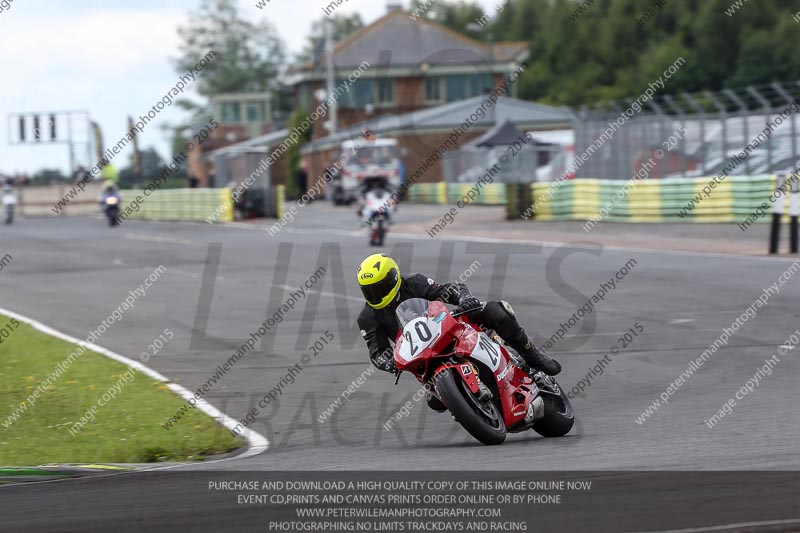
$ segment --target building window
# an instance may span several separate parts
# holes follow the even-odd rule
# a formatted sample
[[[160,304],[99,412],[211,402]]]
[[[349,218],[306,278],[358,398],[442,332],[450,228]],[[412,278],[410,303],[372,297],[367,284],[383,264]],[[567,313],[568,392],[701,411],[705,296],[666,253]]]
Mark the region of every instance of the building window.
[[[449,102],[461,100],[467,98],[466,83],[466,76],[448,76],[445,78],[446,94],[446,101]]]
[[[482,95],[487,91],[493,90],[491,75],[480,75],[476,74],[471,76],[463,75],[446,76],[445,81],[445,96],[447,102],[451,102]]]
[[[475,96],[482,95],[489,92],[493,89],[491,77],[490,75],[475,75],[470,78],[470,96]]]
[[[349,90],[343,92],[337,101],[340,108],[362,109],[370,105],[388,105],[394,103],[394,80],[384,80],[358,79],[350,85]],[[337,88],[345,82],[338,80]]]
[[[242,123],[240,102],[223,102],[220,106],[220,118],[222,123]]]
[[[259,123],[264,121],[263,103],[259,102],[252,102],[246,104],[246,115],[248,123]]]
[[[377,96],[376,100],[378,104],[389,104],[394,103],[394,80],[378,80],[377,87]]]
[[[425,78],[425,102],[438,102],[442,101],[442,90],[441,86],[442,79],[438,77]]]
[[[350,87],[348,91],[340,96],[337,101],[338,105],[343,108],[364,108],[369,104],[373,103],[373,84],[371,79],[357,79]],[[341,87],[344,81],[338,79],[336,87]]]
[[[308,109],[315,107],[316,105],[312,92],[312,86],[305,84],[300,85],[298,92],[298,101],[301,107]]]

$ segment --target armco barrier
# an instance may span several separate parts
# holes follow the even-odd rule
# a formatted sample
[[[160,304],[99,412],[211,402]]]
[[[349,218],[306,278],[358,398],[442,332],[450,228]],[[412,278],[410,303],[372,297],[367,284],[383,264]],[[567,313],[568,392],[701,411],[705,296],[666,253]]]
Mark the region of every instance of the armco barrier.
[[[449,204],[457,204],[475,185],[471,183],[417,183],[408,188],[407,200],[412,203],[423,203],[444,205]],[[469,203],[481,205],[505,205],[507,201],[506,186],[502,184],[491,183],[480,187],[478,195]]]
[[[79,190],[71,196],[68,195],[74,184],[63,184],[43,186],[34,186],[16,187],[18,197],[18,214],[29,217],[74,215],[78,216],[95,215],[101,213],[99,199],[105,184],[100,180],[87,183],[83,191]]]
[[[586,179],[566,180],[555,186],[551,182],[531,184],[532,205],[520,206],[518,202],[507,206],[509,213],[520,217],[527,212],[529,220],[551,221],[562,220],[604,220],[622,222],[742,222],[764,202],[768,202],[776,187],[776,176],[731,176],[717,185],[706,198],[703,192],[711,178],[674,178],[655,180],[606,180]],[[764,217],[760,222],[766,222],[770,218]]]
[[[125,190],[121,191],[122,200],[120,210],[120,218],[126,219],[177,221],[205,221],[209,219],[218,222],[228,222],[233,221],[233,203],[230,189],[226,188],[213,189],[199,188],[188,188],[184,189],[170,189],[154,191],[147,196],[140,190]],[[138,212],[135,205],[131,207],[132,203],[139,204]],[[137,196],[141,198],[141,203],[137,202]]]

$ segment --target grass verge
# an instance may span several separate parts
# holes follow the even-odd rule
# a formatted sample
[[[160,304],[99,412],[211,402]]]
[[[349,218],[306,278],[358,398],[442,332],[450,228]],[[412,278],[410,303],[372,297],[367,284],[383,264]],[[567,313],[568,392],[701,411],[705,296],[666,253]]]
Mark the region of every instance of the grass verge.
[[[75,345],[50,336],[14,319],[0,315],[0,465],[36,465],[48,463],[118,462],[142,462],[203,460],[207,455],[230,451],[244,445],[243,440],[234,437],[213,419],[193,408],[169,432],[160,425],[185,403],[163,384],[135,370],[92,351],[86,351],[30,405],[28,399],[34,391],[76,349]],[[24,404],[28,406],[24,412],[14,411]],[[103,401],[110,396],[109,391],[114,391],[116,397]],[[15,421],[10,416],[16,412],[20,415]],[[81,429],[74,424],[85,422]]]

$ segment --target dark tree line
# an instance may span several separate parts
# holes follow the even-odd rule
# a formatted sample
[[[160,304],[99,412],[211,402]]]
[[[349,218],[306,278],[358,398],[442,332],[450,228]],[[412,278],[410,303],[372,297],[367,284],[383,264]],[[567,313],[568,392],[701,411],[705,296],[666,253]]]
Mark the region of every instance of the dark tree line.
[[[497,41],[528,41],[530,48],[529,68],[519,83],[521,98],[555,104],[578,105],[638,95],[680,56],[687,60],[679,75],[670,80],[669,93],[696,92],[800,80],[800,55],[797,44],[800,33],[800,13],[800,0],[748,0],[733,13],[734,0],[523,0],[497,1],[497,8],[486,10],[488,15],[496,14],[480,33],[467,28],[484,10],[475,4],[447,2],[441,0],[426,15],[474,38]],[[586,8],[575,16],[581,4]]]

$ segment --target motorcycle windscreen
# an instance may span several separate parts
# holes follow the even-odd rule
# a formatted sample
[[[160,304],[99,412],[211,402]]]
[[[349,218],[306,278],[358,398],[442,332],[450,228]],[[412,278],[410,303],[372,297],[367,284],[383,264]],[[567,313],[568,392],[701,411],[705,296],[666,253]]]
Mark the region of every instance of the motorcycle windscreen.
[[[409,362],[424,353],[441,335],[441,321],[436,322],[436,318],[428,317],[429,301],[422,299],[412,299],[404,302],[399,306],[396,312],[397,317],[403,329],[401,343],[397,353],[402,360]]]
[[[423,317],[427,317],[430,304],[428,300],[420,298],[411,298],[400,303],[396,310],[396,315],[401,329],[405,327],[412,319]]]

